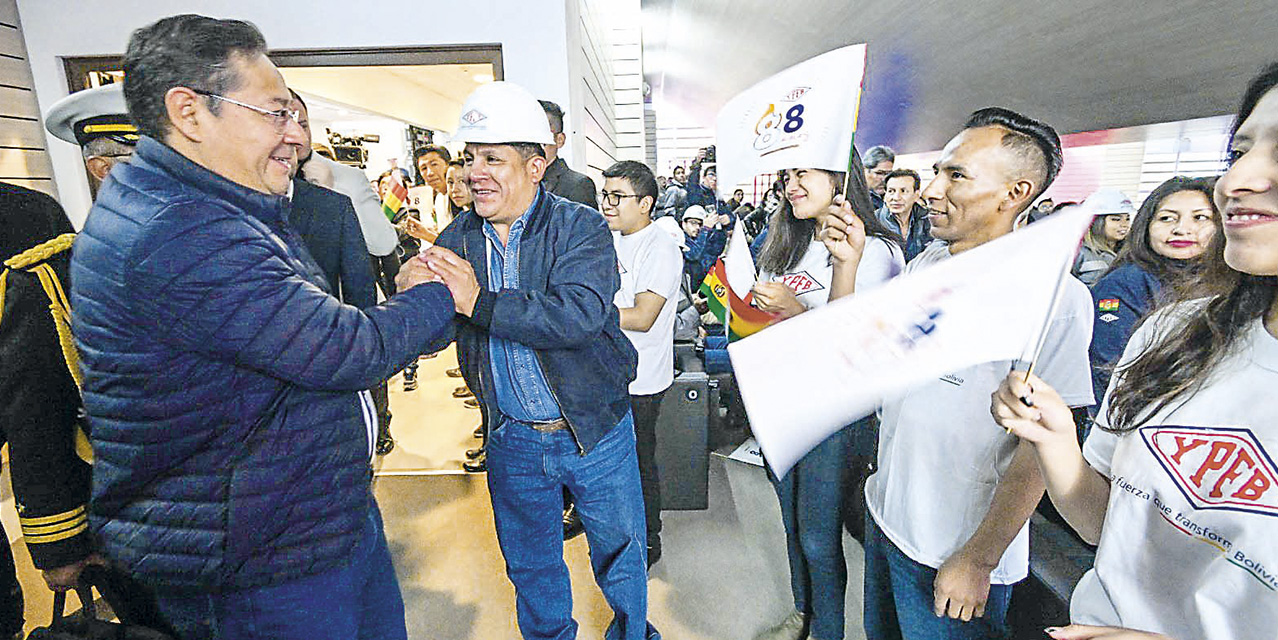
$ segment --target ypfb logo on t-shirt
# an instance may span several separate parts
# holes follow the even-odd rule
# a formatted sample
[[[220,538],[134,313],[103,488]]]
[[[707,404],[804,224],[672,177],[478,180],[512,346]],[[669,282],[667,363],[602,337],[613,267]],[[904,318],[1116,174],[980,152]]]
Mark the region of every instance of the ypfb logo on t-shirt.
[[[794,290],[796,295],[801,295],[808,292],[820,290],[824,288],[821,284],[809,275],[806,271],[799,272],[780,276],[776,279]]]
[[[1278,474],[1274,463],[1250,429],[1218,427],[1152,426],[1139,429],[1143,440],[1186,498],[1196,509],[1224,509],[1278,516]]]

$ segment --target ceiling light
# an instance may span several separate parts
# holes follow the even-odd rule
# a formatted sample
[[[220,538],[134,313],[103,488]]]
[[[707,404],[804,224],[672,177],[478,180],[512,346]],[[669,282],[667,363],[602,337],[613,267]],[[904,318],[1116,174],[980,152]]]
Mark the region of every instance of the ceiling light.
[[[480,73],[472,76],[473,81],[479,84],[483,84],[490,83],[494,81],[494,76],[490,73]]]

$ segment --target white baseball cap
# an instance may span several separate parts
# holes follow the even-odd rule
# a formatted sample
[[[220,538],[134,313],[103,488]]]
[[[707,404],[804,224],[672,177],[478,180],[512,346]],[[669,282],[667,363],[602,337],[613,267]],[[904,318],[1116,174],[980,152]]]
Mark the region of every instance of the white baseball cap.
[[[1086,198],[1082,205],[1090,211],[1094,216],[1107,215],[1134,215],[1137,211],[1130,198],[1117,189],[1109,188],[1103,188],[1097,190]]]
[[[521,143],[554,144],[554,140],[545,111],[535,97],[523,87],[509,82],[500,81],[482,85],[473,91],[463,105],[457,129],[451,139],[459,142],[497,144]]]

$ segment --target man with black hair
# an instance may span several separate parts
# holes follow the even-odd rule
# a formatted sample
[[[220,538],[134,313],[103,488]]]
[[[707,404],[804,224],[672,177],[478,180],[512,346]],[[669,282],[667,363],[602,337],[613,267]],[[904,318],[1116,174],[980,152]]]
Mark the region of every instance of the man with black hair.
[[[423,222],[438,232],[447,226],[453,220],[447,196],[446,176],[448,164],[453,159],[447,148],[437,145],[428,145],[414,150],[414,163],[426,184],[430,187],[434,194],[429,206],[422,206]]]
[[[989,412],[989,399],[1015,363],[1003,360],[958,370],[883,403],[877,471],[867,481],[865,625],[869,639],[1006,638],[1006,613],[1012,586],[1028,574],[1028,520],[1045,490],[1031,446],[997,427]],[[934,179],[920,195],[928,207],[934,242],[906,266],[906,272],[916,272],[1013,231],[1018,216],[1050,185],[1063,164],[1059,139],[1051,127],[1005,109],[989,108],[975,112],[958,135],[942,150]],[[1035,372],[1051,383],[1072,406],[1092,404],[1088,349],[1091,332],[1091,298],[1082,283],[1067,277],[1059,306],[1051,320]]]
[[[905,257],[907,262],[919,254],[932,239],[927,215],[927,209],[919,204],[920,177],[916,172],[906,169],[893,169],[885,179],[884,205],[876,211],[877,217],[890,229],[902,237]]]
[[[543,178],[543,184],[551,193],[598,210],[596,186],[592,179],[585,175],[570,169],[559,153],[567,139],[564,130],[564,112],[557,103],[547,100],[538,100],[545,112],[553,135],[554,143],[544,145],[546,157],[549,163]]]
[[[613,640],[657,640],[660,636],[647,621],[647,580],[643,498],[628,387],[635,375],[637,354],[621,330],[619,309],[612,303],[620,284],[616,254],[603,218],[585,206],[554,195],[541,184],[547,165],[544,148],[555,140],[537,101],[523,88],[505,81],[482,85],[467,98],[453,140],[466,143],[465,158],[474,206],[441,233],[435,245],[407,264],[427,263],[455,294],[457,355],[465,381],[475,391],[487,433],[487,477],[498,540],[515,593],[518,623],[524,639],[545,640],[576,637],[569,572],[563,560],[562,521],[563,491],[571,490],[585,525],[596,580],[615,617],[604,637]]]
[[[384,304],[363,311],[332,296],[327,280],[288,221],[293,174],[305,133],[283,77],[268,58],[265,39],[250,23],[187,14],[165,18],[132,33],[124,58],[124,96],[141,137],[131,162],[116,165],[96,201],[71,257],[71,303],[95,461],[89,522],[106,555],[156,590],[161,612],[185,640],[224,638],[406,638],[403,603],[369,478],[377,422],[367,390],[449,336],[455,310],[451,295],[423,265],[407,265],[399,273],[400,292]]]
[[[621,161],[606,169],[601,211],[612,233],[622,283],[613,301],[620,310],[620,326],[638,353],[638,366],[635,380],[629,386],[631,407],[634,416],[639,468],[647,527],[648,566],[654,564],[661,556],[661,496],[656,459],[656,426],[662,399],[673,382],[674,359],[673,354],[674,327],[683,269],[682,251],[671,236],[652,223],[651,214],[657,193],[656,182],[651,170],[641,162]]]

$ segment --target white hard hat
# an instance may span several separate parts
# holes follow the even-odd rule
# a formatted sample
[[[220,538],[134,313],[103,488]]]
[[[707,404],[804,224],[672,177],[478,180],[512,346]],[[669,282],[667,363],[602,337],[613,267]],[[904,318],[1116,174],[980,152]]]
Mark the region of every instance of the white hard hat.
[[[1119,190],[1111,188],[1102,188],[1093,193],[1086,198],[1082,206],[1090,210],[1093,215],[1116,215],[1123,214],[1132,215],[1136,213],[1136,209],[1130,199]]]
[[[473,91],[463,105],[458,127],[452,138],[456,142],[497,144],[520,143],[554,144],[554,138],[545,112],[536,98],[524,88],[509,82],[500,81],[482,85]]]
[[[681,221],[686,219],[693,218],[703,221],[705,220],[707,213],[703,206],[697,205],[691,205],[684,210]]]

